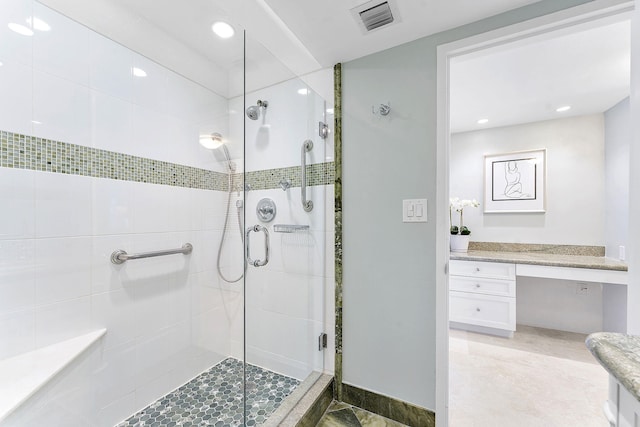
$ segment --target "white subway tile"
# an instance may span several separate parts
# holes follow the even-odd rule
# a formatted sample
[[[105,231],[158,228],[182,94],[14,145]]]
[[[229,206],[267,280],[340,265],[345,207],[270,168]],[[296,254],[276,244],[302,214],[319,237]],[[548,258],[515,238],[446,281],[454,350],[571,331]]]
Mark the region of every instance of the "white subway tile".
[[[36,304],[41,305],[75,299],[89,295],[91,290],[91,250],[92,242],[90,237],[74,238],[36,239],[35,254],[36,269],[35,273],[36,295]]]
[[[92,189],[92,223],[94,235],[108,235],[129,233],[133,232],[133,207],[134,203],[132,182],[99,178],[91,179]]]
[[[133,105],[133,136],[130,147],[127,149],[127,154],[164,161],[172,161],[169,157],[168,150],[169,143],[168,128],[166,121],[166,115],[145,106]]]
[[[68,175],[57,173],[37,172],[36,177],[36,237],[66,237],[91,235],[91,182],[92,178],[74,175]]]
[[[0,315],[15,311],[23,310],[35,307],[35,240],[0,240],[0,296]]]
[[[138,183],[131,183],[133,190],[133,233],[153,233],[173,231],[173,225],[170,221],[170,205],[172,202],[170,196],[172,192],[170,187],[156,184]]]
[[[137,410],[143,408],[136,406],[135,391],[118,397],[118,399],[108,404],[99,410],[97,418],[98,427],[112,427],[123,421],[138,411]]]
[[[105,37],[94,32],[90,32],[89,38],[90,52],[90,87],[107,95],[119,98],[125,101],[131,101],[133,97],[133,77],[132,73],[133,61],[133,54],[131,50]]]
[[[51,74],[84,86],[88,86],[89,76],[89,30],[84,26],[34,1],[33,16],[38,19],[47,23],[50,27],[50,31],[41,31],[34,28],[33,47],[34,69]]]
[[[3,62],[17,62],[28,66],[32,66],[33,50],[33,37],[18,34],[8,28],[8,23],[15,23],[29,28],[29,19],[31,18],[33,10],[33,0],[3,0],[2,4],[3,24],[0,28],[0,54]]]
[[[136,356],[134,378],[137,391],[145,388],[147,384],[156,380],[166,374],[170,367],[169,360],[170,351],[169,334],[168,329],[163,330],[143,336],[136,340]],[[157,398],[161,396],[169,390],[158,390]]]
[[[134,379],[136,371],[135,366],[136,349],[132,342],[102,351],[102,359],[93,377],[93,380],[96,386],[96,399],[100,407],[105,407],[119,400],[120,396],[126,395],[135,391],[135,383]]]
[[[33,68],[23,65],[16,61],[5,60],[3,56],[3,64],[0,68],[0,93],[2,93],[2,97],[0,97],[0,130],[29,135],[32,133],[33,92],[32,88],[33,80]],[[7,28],[3,27],[2,31],[9,31]],[[4,42],[0,42],[1,47]]]
[[[133,102],[138,105],[151,109],[159,113],[166,113],[168,101],[167,96],[167,92],[168,70],[154,62],[138,54],[134,53],[133,58],[133,67],[143,71],[147,75],[143,76],[133,76]]]
[[[90,332],[93,328],[91,324],[91,300],[89,296],[80,298],[37,307],[36,312],[36,341],[37,347],[42,347],[72,338]]]
[[[122,153],[129,153],[133,142],[133,107],[131,103],[120,98],[103,93],[92,89],[90,93],[91,99],[91,124],[92,146],[99,149]]]
[[[134,297],[131,293],[124,290],[111,291],[91,296],[91,319],[96,328],[103,328],[107,329],[107,333],[103,338],[103,344],[105,349],[110,349],[127,343],[131,343],[136,336],[136,331],[133,326],[137,320],[137,316],[138,308],[135,303]]]
[[[33,135],[40,137],[85,146],[91,146],[91,106],[88,86],[83,86],[55,76],[35,70],[33,86]]]
[[[0,198],[7,206],[11,206],[11,209],[0,209],[0,239],[14,239],[31,238],[35,237],[35,210],[36,206],[35,201],[35,172],[21,169],[0,168]]]
[[[192,319],[192,343],[199,351],[204,352],[213,353],[219,355],[228,355],[230,350],[229,319],[228,321],[229,312],[223,307],[218,308],[194,315]]]
[[[23,310],[0,314],[0,360],[8,358],[34,350],[36,347],[35,327],[36,321],[35,309],[31,308]]]

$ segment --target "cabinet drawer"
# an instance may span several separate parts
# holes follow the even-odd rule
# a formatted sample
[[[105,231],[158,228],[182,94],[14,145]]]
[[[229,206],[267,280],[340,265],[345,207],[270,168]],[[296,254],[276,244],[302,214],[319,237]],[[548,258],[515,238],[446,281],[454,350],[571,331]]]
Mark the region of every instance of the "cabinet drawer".
[[[451,291],[472,292],[472,293],[512,297],[516,297],[516,282],[512,280],[490,279],[461,276],[450,276],[449,283]]]
[[[515,264],[492,262],[450,260],[450,275],[454,275],[474,277],[496,278],[499,279],[515,280]]]
[[[500,329],[515,331],[516,323],[516,298],[497,296],[483,295],[464,292],[450,291],[450,321]]]

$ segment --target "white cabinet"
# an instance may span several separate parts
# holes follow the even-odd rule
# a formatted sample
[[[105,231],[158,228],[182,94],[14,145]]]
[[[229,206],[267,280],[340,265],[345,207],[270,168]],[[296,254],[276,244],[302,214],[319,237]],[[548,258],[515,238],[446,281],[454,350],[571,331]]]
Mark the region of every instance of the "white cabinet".
[[[471,261],[451,260],[450,265],[449,319],[452,327],[456,328],[505,336],[512,336],[516,326],[516,287],[515,264]]]
[[[640,402],[623,386],[614,378],[610,375],[609,399],[605,404],[604,413],[611,427],[640,427]]]

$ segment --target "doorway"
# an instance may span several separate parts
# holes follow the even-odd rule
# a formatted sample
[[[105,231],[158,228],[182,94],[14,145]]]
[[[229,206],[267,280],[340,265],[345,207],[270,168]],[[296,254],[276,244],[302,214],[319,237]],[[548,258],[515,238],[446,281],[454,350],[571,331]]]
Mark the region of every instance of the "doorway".
[[[449,197],[472,198],[482,199],[483,164],[481,155],[503,151],[496,146],[487,145],[481,148],[465,145],[465,149],[456,149],[453,145],[457,142],[451,134],[456,134],[455,122],[462,117],[456,116],[455,101],[453,97],[455,81],[455,64],[465,62],[466,68],[472,68],[472,61],[481,61],[492,54],[505,56],[516,41],[526,49],[553,39],[568,37],[579,32],[591,31],[613,25],[627,18],[628,8],[618,6],[612,9],[574,8],[572,17],[553,15],[530,22],[439,47],[439,112],[444,113],[439,116],[438,136],[440,152],[439,164],[446,164],[450,166],[449,170],[438,172],[439,182],[444,183],[439,186],[440,202],[444,206],[448,205]],[[469,332],[464,332],[465,336],[461,340],[460,333],[455,331],[450,338],[448,328],[449,311],[448,298],[448,274],[446,273],[439,277],[439,306],[438,320],[440,333],[438,340],[439,348],[448,348],[446,356],[439,352],[438,383],[438,412],[443,413],[442,408],[448,408],[452,425],[463,425],[454,423],[455,402],[452,398],[455,392],[456,378],[448,376],[451,371],[443,368],[449,365],[448,353],[460,350],[460,345],[489,346],[496,342],[510,344],[502,347],[511,347],[509,351],[514,350],[535,353],[518,347],[518,341],[494,338],[487,335],[478,335],[473,339],[468,339]],[[504,217],[495,216],[489,219],[483,215],[482,205],[475,216],[465,210],[465,225],[472,229],[472,236],[477,235],[480,241],[510,241],[502,235],[500,239],[491,240],[491,232],[500,232],[498,222],[505,222]],[[480,177],[467,176],[457,182],[453,177],[449,178],[449,172],[462,173],[451,165],[453,161],[461,162],[460,154],[480,155],[479,168]],[[486,144],[489,140],[495,142],[498,132],[482,139],[481,133],[489,128],[486,122],[483,130],[478,129],[478,120],[486,118],[475,112],[465,118],[470,121],[469,117],[473,116],[473,124],[468,128],[459,127],[457,133],[465,136],[469,144]],[[441,256],[446,264],[448,261],[449,239],[446,233],[449,218],[446,211],[438,213],[442,216],[438,229],[442,233],[439,237],[439,248],[445,253]],[[505,122],[503,116],[514,113],[514,100],[511,100],[500,118],[493,117],[495,128],[503,131],[507,129],[513,130],[513,126],[522,125],[522,121]],[[544,214],[540,217],[530,216],[531,226],[539,233],[544,227],[549,225]],[[565,343],[574,342],[570,345],[583,351],[580,335],[566,335],[559,340]],[[519,328],[522,336],[545,336],[544,331],[550,326],[546,326],[542,331]],[[497,371],[485,378],[484,383],[494,381],[502,375],[509,376],[508,371]],[[532,123],[558,120],[553,117],[535,117],[527,122],[527,126],[533,126]],[[456,194],[471,188],[460,181],[480,186],[479,193]],[[508,79],[509,73],[518,71],[505,66],[499,78]],[[591,297],[602,298],[602,294],[594,295],[601,291],[599,286],[594,286]],[[511,232],[517,225],[517,221],[512,217],[506,228],[511,227]],[[575,114],[573,119],[591,114],[600,114],[604,111]],[[551,102],[546,107],[551,112],[557,113],[555,109],[565,105],[554,106]],[[525,280],[522,289],[531,291],[533,285]],[[448,378],[450,388],[448,393],[441,393]],[[479,96],[483,104],[489,104],[487,96]],[[552,355],[537,352],[539,356],[562,357],[558,354]],[[593,402],[599,412],[602,401]],[[466,85],[464,91],[473,92],[473,87]],[[525,403],[519,401],[519,405],[524,405],[523,410],[529,409]],[[577,361],[581,363],[591,363],[589,359]],[[474,396],[477,400],[483,398],[477,392]],[[503,408],[509,406],[509,402],[502,401]],[[539,147],[544,147],[546,141],[542,140]],[[561,290],[569,292],[569,287],[562,283],[566,287]],[[571,327],[557,327],[563,329],[571,331]],[[517,242],[527,242],[526,240],[513,239]],[[518,356],[527,358],[526,354],[522,353]],[[516,381],[526,381],[526,376]],[[604,385],[606,393],[606,373]],[[465,171],[469,173],[469,168],[464,167]],[[575,122],[573,127],[580,127]],[[519,151],[517,146],[512,151]],[[528,241],[536,243],[535,239]],[[465,381],[465,387],[470,385]],[[517,131],[511,136],[518,135]],[[557,340],[558,336],[551,337]],[[452,189],[450,195],[448,189]]]

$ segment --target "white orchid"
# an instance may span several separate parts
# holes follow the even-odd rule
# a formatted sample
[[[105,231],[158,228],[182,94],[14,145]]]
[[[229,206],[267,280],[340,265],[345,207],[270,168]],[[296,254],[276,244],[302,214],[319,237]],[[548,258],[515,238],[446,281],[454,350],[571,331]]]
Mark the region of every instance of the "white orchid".
[[[456,197],[450,199],[450,220],[451,226],[450,228],[451,234],[458,234],[459,231],[462,234],[470,234],[470,231],[463,224],[463,209],[466,207],[479,207],[479,202],[475,199],[471,200],[465,199],[462,200]],[[454,210],[460,213],[460,226],[458,227],[453,225],[452,218],[452,211]]]

